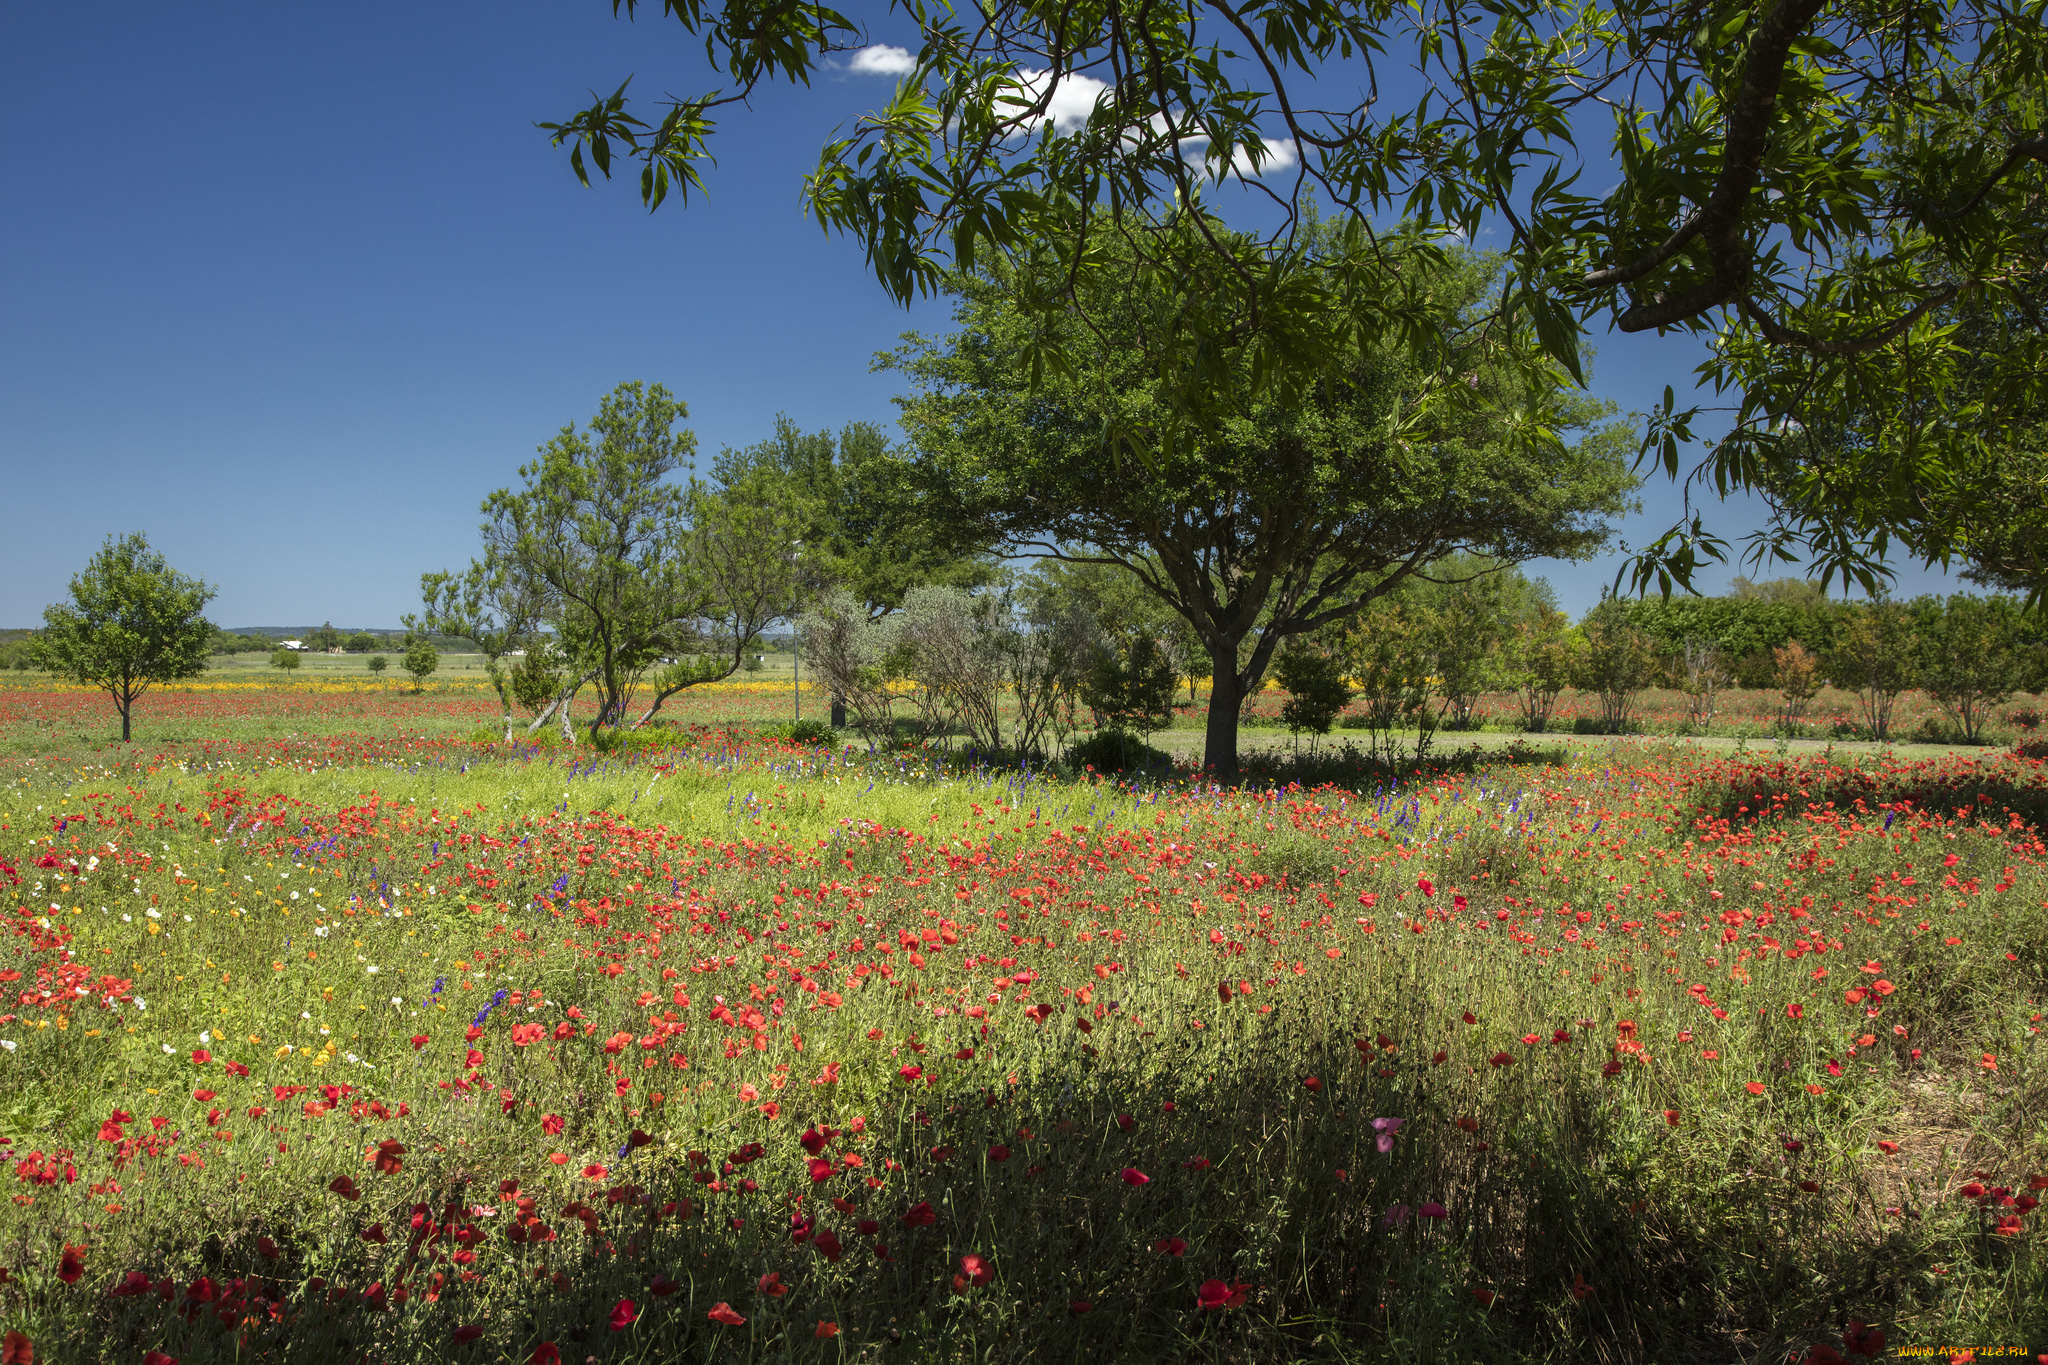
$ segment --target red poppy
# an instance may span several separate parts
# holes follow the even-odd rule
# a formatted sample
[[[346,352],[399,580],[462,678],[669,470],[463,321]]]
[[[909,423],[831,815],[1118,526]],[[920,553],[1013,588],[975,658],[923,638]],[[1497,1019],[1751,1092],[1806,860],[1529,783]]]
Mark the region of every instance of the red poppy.
[[[422,1049],[429,1041],[429,1036],[425,1034],[420,1034],[411,1036],[411,1043],[416,1051]]]
[[[1128,1185],[1135,1187],[1150,1183],[1151,1178],[1135,1167],[1125,1167],[1120,1174],[1120,1178]]]
[[[1882,1354],[1886,1344],[1886,1335],[1882,1330],[1868,1326],[1858,1321],[1850,1321],[1843,1337],[1844,1345],[1851,1353],[1873,1359]]]
[[[395,1139],[386,1138],[378,1144],[374,1160],[375,1167],[380,1173],[394,1174],[403,1169],[403,1163],[399,1158],[408,1151],[407,1147]]]
[[[610,1329],[615,1332],[624,1330],[632,1325],[638,1315],[636,1306],[631,1299],[622,1298],[615,1304],[608,1317]]]
[[[381,1223],[377,1223],[359,1232],[359,1238],[366,1242],[384,1244],[388,1242],[386,1233]]]
[[[823,1320],[819,1320],[814,1329],[814,1340],[827,1340],[839,1334],[839,1328],[836,1323]]]
[[[1080,1299],[1070,1300],[1069,1310],[1071,1314],[1078,1316],[1091,1311],[1093,1304],[1089,1301]]]
[[[153,1287],[150,1277],[146,1272],[135,1270],[127,1273],[121,1282],[109,1291],[111,1297],[130,1297],[148,1293]]]
[[[1303,1082],[1304,1087],[1312,1092],[1321,1091],[1323,1084],[1318,1077],[1312,1075],[1305,1078]]]
[[[832,1176],[836,1168],[832,1161],[819,1157],[809,1158],[807,1165],[810,1178],[814,1183],[823,1182]]]
[[[1156,1251],[1179,1258],[1185,1252],[1187,1244],[1183,1239],[1176,1237],[1161,1238],[1153,1244]]]
[[[658,1272],[650,1281],[649,1292],[657,1297],[666,1297],[675,1293],[682,1287],[680,1283]]]
[[[1575,1300],[1582,1301],[1593,1293],[1593,1286],[1586,1281],[1582,1272],[1575,1272],[1575,1280],[1571,1292]]]
[[[82,1276],[84,1272],[83,1258],[85,1249],[80,1247],[66,1246],[60,1259],[58,1275],[61,1281],[67,1284],[75,1284]]]
[[[477,1340],[484,1334],[484,1327],[478,1323],[456,1327],[451,1334],[453,1342],[457,1344],[467,1344]]]
[[[843,1254],[843,1246],[836,1233],[828,1228],[817,1233],[812,1240],[812,1244],[819,1253],[825,1256],[828,1262],[836,1263]]]
[[[266,1235],[260,1235],[256,1240],[257,1251],[267,1259],[275,1259],[280,1253],[280,1249],[273,1239]]]
[[[191,1055],[192,1062],[196,1065],[203,1066],[211,1063],[212,1055],[206,1049],[200,1048],[193,1051]]]
[[[142,1359],[142,1365],[179,1365],[176,1359],[161,1351],[151,1349]]]
[[[901,1221],[904,1227],[913,1228],[931,1225],[936,1222],[936,1214],[928,1201],[921,1201],[906,1212]]]
[[[1416,885],[1425,898],[1433,896],[1435,887],[1428,877],[1418,877]]]
[[[0,1340],[0,1365],[34,1365],[34,1348],[30,1338],[18,1331],[8,1330]]]
[[[544,1133],[549,1136],[557,1136],[562,1132],[565,1126],[564,1118],[556,1114],[548,1114],[543,1116],[541,1124]]]
[[[550,1341],[541,1343],[537,1346],[529,1359],[528,1365],[560,1365],[560,1353],[555,1343]]]
[[[1497,1297],[1494,1291],[1489,1288],[1477,1287],[1472,1292],[1474,1296],[1482,1306],[1490,1307]]]
[[[1663,1110],[1663,1115],[1668,1125],[1674,1127],[1678,1126],[1680,1119],[1679,1111],[1671,1109]]]
[[[1763,1083],[1755,1081],[1747,1082],[1745,1087],[1749,1094],[1754,1096],[1764,1094],[1766,1088]]]
[[[328,1187],[331,1191],[352,1202],[358,1200],[360,1196],[360,1190],[349,1176],[343,1175],[337,1177],[329,1183]]]
[[[710,1320],[729,1326],[743,1325],[746,1319],[735,1311],[727,1302],[719,1301],[708,1311],[707,1316]]]
[[[1504,1051],[1499,1051],[1489,1059],[1492,1065],[1497,1067],[1511,1065],[1515,1060],[1512,1055]]]
[[[1245,1300],[1248,1287],[1242,1284],[1231,1284],[1215,1278],[1203,1282],[1198,1289],[1198,1306],[1205,1311],[1230,1308],[1240,1306]]]
[[[597,1163],[592,1163],[583,1168],[582,1173],[586,1179],[601,1180],[605,1178],[608,1173],[607,1169],[604,1165]]]
[[[1007,1161],[1011,1155],[1011,1151],[1006,1145],[998,1143],[990,1146],[987,1153],[989,1160],[997,1162]]]
[[[987,1257],[978,1254],[970,1253],[962,1256],[960,1263],[962,1275],[977,1286],[984,1286],[992,1281],[994,1272],[992,1264]]]
[[[778,1272],[771,1271],[760,1277],[757,1287],[760,1293],[771,1298],[782,1298],[787,1292],[787,1286],[781,1283],[781,1278]]]

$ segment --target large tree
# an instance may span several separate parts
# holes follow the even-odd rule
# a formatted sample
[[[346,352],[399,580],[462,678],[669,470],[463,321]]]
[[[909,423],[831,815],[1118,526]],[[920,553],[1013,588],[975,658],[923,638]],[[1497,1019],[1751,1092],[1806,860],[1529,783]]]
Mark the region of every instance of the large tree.
[[[173,569],[139,532],[108,541],[70,585],[71,601],[46,607],[44,629],[30,641],[30,656],[39,666],[108,692],[121,718],[123,743],[131,741],[132,703],[149,687],[196,675],[205,669],[215,627],[200,615],[216,590]]]
[[[1204,761],[1224,780],[1236,777],[1240,706],[1259,687],[1282,640],[1349,618],[1374,598],[1460,550],[1511,562],[1542,556],[1585,556],[1609,542],[1605,516],[1625,510],[1633,483],[1622,453],[1628,434],[1614,427],[1567,439],[1606,415],[1601,406],[1570,396],[1563,375],[1526,334],[1493,322],[1475,326],[1497,277],[1486,261],[1458,254],[1401,282],[1443,336],[1460,338],[1423,367],[1414,348],[1385,338],[1355,338],[1344,361],[1289,387],[1262,387],[1258,370],[1271,359],[1256,333],[1212,347],[1200,370],[1206,400],[1195,409],[1149,369],[1148,331],[1181,306],[1185,294],[1127,251],[1124,272],[1055,320],[1027,306],[1047,275],[992,263],[980,275],[956,278],[958,332],[943,342],[914,338],[887,360],[917,386],[899,405],[911,448],[903,477],[918,515],[950,517],[1021,552],[1119,565],[1186,620],[1208,651],[1213,678]],[[1351,242],[1330,232],[1308,250],[1328,274],[1347,268]],[[1226,268],[1198,250],[1184,259],[1189,272]],[[1049,326],[1064,362],[1045,365]],[[1116,257],[1122,245],[1105,229],[1101,255]]]
[[[1112,220],[1136,250],[1165,265],[1177,255],[1177,215],[1234,179],[1274,206],[1264,244],[1292,245],[1312,201],[1334,204],[1374,245],[1334,288],[1304,288],[1304,262],[1284,249],[1247,260],[1218,238],[1211,246],[1233,269],[1203,275],[1147,361],[1168,380],[1201,369],[1221,313],[1265,333],[1270,381],[1344,361],[1329,339],[1384,323],[1411,255],[1433,251],[1427,235],[1387,241],[1381,227],[1395,217],[1505,241],[1509,267],[1494,304],[1575,373],[1585,333],[1689,331],[1711,337],[1700,382],[1735,396],[1734,433],[1698,471],[1716,485],[1763,489],[1784,513],[1753,548],[1815,555],[1824,569],[1872,580],[1888,538],[1935,557],[1956,547],[1945,509],[1818,474],[1793,447],[1760,454],[1741,437],[1778,431],[1801,410],[1889,412],[1884,399],[1912,383],[1937,407],[1965,343],[1940,320],[1952,304],[1999,308],[2041,279],[2048,131],[2043,130],[2044,0],[1941,0],[1911,8],[1814,0],[1550,1],[1504,7],[1486,0],[1269,0],[1174,7],[998,0],[967,10],[892,2],[872,15],[903,48],[875,48],[858,67],[902,74],[891,98],[825,146],[804,190],[813,217],[861,242],[875,276],[900,300],[934,290],[987,255],[1054,257],[1059,267],[1023,306],[1051,318],[1099,283],[1092,224]],[[636,162],[647,204],[697,187],[719,119],[756,106],[769,83],[806,83],[873,41],[867,18],[808,2],[766,9],[733,0],[662,0],[661,14],[703,42],[718,88],[671,100],[643,118],[621,88],[547,126],[581,177]],[[1639,582],[1682,580],[1726,546],[1694,515],[1637,555]],[[1970,437],[1929,425],[1899,455],[1936,487],[1968,483]],[[1675,473],[1698,412],[1669,392],[1646,446]],[[2005,385],[2040,396],[2048,373],[2014,356]]]

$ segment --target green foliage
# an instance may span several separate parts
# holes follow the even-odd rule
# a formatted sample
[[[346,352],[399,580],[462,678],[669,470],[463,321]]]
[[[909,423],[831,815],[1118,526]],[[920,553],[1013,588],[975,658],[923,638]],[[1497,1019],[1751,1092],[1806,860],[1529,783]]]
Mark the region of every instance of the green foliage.
[[[1309,733],[1312,737],[1326,735],[1353,695],[1345,676],[1345,662],[1341,651],[1298,638],[1281,651],[1276,667],[1276,681],[1290,694],[1280,713],[1282,721],[1293,734]]]
[[[917,386],[900,404],[911,448],[900,457],[908,515],[939,518],[1015,550],[1076,554],[1119,566],[1192,627],[1209,656],[1213,695],[1205,763],[1226,780],[1236,772],[1237,717],[1286,638],[1340,623],[1414,571],[1461,549],[1503,560],[1591,554],[1608,541],[1607,516],[1629,505],[1623,432],[1602,426],[1608,411],[1577,399],[1525,329],[1470,334],[1470,342],[1422,357],[1375,331],[1338,345],[1339,371],[1277,387],[1266,381],[1275,357],[1255,341],[1216,345],[1194,394],[1163,388],[1150,378],[1151,321],[1172,314],[1189,290],[1225,289],[1202,237],[1219,229],[1183,218],[1179,275],[1157,270],[1106,230],[1092,248],[1120,269],[1055,319],[1037,314],[1033,302],[1066,279],[1048,260],[952,279],[961,331],[942,343],[914,337],[888,360]],[[1432,256],[1399,282],[1404,305],[1420,301],[1444,336],[1460,336],[1500,285],[1496,264],[1475,256]],[[1342,289],[1359,269],[1364,244],[1322,231],[1306,233],[1295,264],[1317,288]],[[1262,258],[1256,243],[1224,233],[1246,261]],[[1047,363],[1055,344],[1066,362]]]
[[[358,631],[346,637],[342,644],[347,652],[354,654],[366,654],[377,648],[380,639],[367,631]]]
[[[404,669],[413,679],[415,690],[423,690],[425,679],[438,669],[439,653],[428,640],[418,639],[410,643],[403,654],[401,662]]]
[[[281,647],[272,651],[269,661],[270,667],[290,673],[297,670],[302,666],[301,652],[287,648]]]
[[[2022,681],[2019,614],[2009,599],[1985,599],[1959,594],[1942,603],[1939,599],[1919,598],[1911,606],[1918,649],[1919,683],[1954,723],[1964,744],[1979,743],[1991,709],[2003,703]]]
[[[381,654],[372,654],[365,662],[367,669],[374,674],[382,674],[388,666],[388,660],[386,656]]]
[[[130,741],[133,700],[150,686],[194,676],[204,670],[214,629],[200,614],[216,592],[211,586],[176,572],[139,532],[116,539],[110,536],[82,572],[70,580],[70,602],[46,607],[43,630],[31,639],[28,656],[37,666],[107,692],[121,715],[123,743]]]
[[[1830,603],[1816,586],[1800,580],[1781,580],[1766,584],[1752,584],[1738,577],[1727,596],[1711,598],[1651,598],[1626,604],[1627,623],[1653,640],[1657,652],[1672,663],[1674,672],[1682,673],[1687,642],[1712,645],[1720,663],[1738,685],[1754,688],[1773,687],[1776,670],[1773,652],[1795,638],[1822,655],[1829,654],[1846,609],[1840,603]]]
[[[1659,670],[1651,637],[1631,624],[1625,605],[1612,597],[1593,610],[1579,628],[1586,645],[1577,658],[1573,685],[1597,695],[1600,704],[1599,733],[1626,734],[1632,724],[1639,693],[1655,681]]]
[[[1436,727],[1437,713],[1429,704],[1439,624],[1434,613],[1416,603],[1393,599],[1374,603],[1351,623],[1345,638],[1344,659],[1361,707],[1345,723],[1368,732],[1368,760],[1390,767],[1405,760],[1405,732],[1415,732],[1414,761],[1425,759]]]
[[[777,416],[773,437],[740,450],[723,450],[714,463],[714,478],[727,488],[751,482],[784,489],[792,507],[788,534],[803,543],[806,581],[846,589],[875,617],[898,609],[913,586],[935,586],[974,590],[994,584],[997,572],[982,543],[942,519],[904,515],[904,500],[889,487],[903,472],[880,427],[868,422],[849,423],[838,432],[804,433],[785,416]]]
[[[802,492],[770,468],[740,462],[722,470],[718,484],[673,482],[696,447],[693,433],[673,430],[688,410],[662,386],[629,382],[607,395],[585,433],[571,424],[540,449],[541,459],[521,467],[522,489],[500,489],[485,500],[485,556],[466,576],[493,605],[493,627],[508,643],[544,624],[563,661],[563,684],[550,709],[564,717],[577,690],[593,684],[599,695],[591,730],[625,724],[634,692],[644,679],[652,683],[654,698],[633,724],[645,725],[669,697],[691,686],[731,676],[766,626],[793,613],[804,591],[799,571]]]
[[[1141,633],[1116,648],[1102,649],[1088,666],[1079,686],[1079,700],[1097,716],[1097,727],[1139,736],[1167,728],[1172,724],[1174,697],[1178,681],[1171,663],[1154,638]]]
[[[1882,743],[1891,739],[1891,718],[1898,696],[1917,682],[1918,668],[1910,614],[1902,605],[1884,598],[1849,613],[1822,663],[1832,682],[1857,694],[1869,737]]]
[[[1107,226],[1145,266],[1179,281],[1174,307],[1133,306],[1149,334],[1139,391],[1180,393],[1215,422],[1243,409],[1208,384],[1221,345],[1251,344],[1261,392],[1284,392],[1344,374],[1354,333],[1393,335],[1418,355],[1445,342],[1426,303],[1400,286],[1447,241],[1501,232],[1509,277],[1473,334],[1525,325],[1558,367],[1578,377],[1587,332],[1709,334],[1701,386],[1738,395],[1734,427],[1697,471],[1709,486],[1763,493],[1778,515],[1752,542],[1758,556],[1800,550],[1874,588],[1893,543],[1931,560],[1996,546],[1999,505],[2040,514],[2023,473],[1984,496],[1973,474],[1999,472],[1994,428],[2002,411],[2038,409],[2047,384],[2038,321],[2048,163],[2039,90],[2048,47],[2041,4],[1945,0],[1908,25],[1883,8],[1715,1],[1677,15],[1662,6],[1546,3],[1478,13],[1460,0],[1280,0],[1248,14],[1220,5],[1149,23],[1119,9],[1004,0],[972,10],[910,9],[912,78],[823,151],[803,185],[808,212],[825,228],[852,236],[889,294],[905,303],[995,259],[1043,261],[1046,284],[1026,297],[1037,368],[1049,374],[1086,368],[1067,316],[1125,283],[1129,267],[1092,235]],[[644,203],[696,186],[722,108],[753,106],[773,81],[808,84],[867,33],[856,18],[810,4],[772,10],[727,2],[662,7],[704,45],[721,85],[639,118],[621,86],[547,128],[580,179],[637,160]],[[1276,204],[1252,253],[1217,231],[1197,244],[1222,270],[1190,263],[1184,213],[1223,179],[1251,185]],[[1634,556],[1637,585],[1682,583],[1727,546],[1694,516]],[[1342,206],[1344,232],[1369,246],[1341,278],[1326,282],[1296,247],[1319,202]],[[1675,475],[1699,414],[1667,389],[1644,449]],[[1841,458],[1813,432],[1861,414],[1878,430]],[[1322,100],[1331,82],[1373,91],[1371,99]],[[1083,112],[1068,101],[1098,79],[1110,84]],[[2041,556],[2021,536],[2019,569],[2037,575]]]
[[[1103,729],[1066,748],[1063,761],[1073,772],[1166,774],[1172,770],[1173,761],[1170,755],[1146,743],[1140,735],[1117,729]]]
[[[1570,629],[1562,613],[1544,609],[1515,623],[1514,635],[1505,645],[1506,680],[1516,689],[1521,705],[1523,730],[1528,733],[1546,732],[1557,698],[1576,676],[1585,642],[1583,635]]]

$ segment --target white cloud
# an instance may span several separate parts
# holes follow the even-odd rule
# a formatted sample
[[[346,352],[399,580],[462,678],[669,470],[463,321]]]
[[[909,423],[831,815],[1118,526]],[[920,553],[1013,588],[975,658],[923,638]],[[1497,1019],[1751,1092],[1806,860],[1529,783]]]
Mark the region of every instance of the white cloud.
[[[849,63],[849,70],[859,74],[898,76],[907,75],[915,69],[916,59],[907,49],[888,45],[873,45],[855,52]]]
[[[1103,81],[1086,75],[1072,74],[1058,81],[1053,88],[1047,107],[1047,117],[1057,131],[1071,132],[1084,125],[1108,85]],[[1048,71],[1020,69],[1017,76],[1021,96],[1035,103],[1042,96]]]
[[[1255,177],[1285,173],[1297,167],[1300,161],[1298,145],[1289,138],[1264,139],[1263,159],[1255,170],[1250,153],[1242,144],[1234,148],[1228,170],[1219,165],[1213,148],[1206,145],[1206,139],[1187,139],[1182,144],[1189,148],[1189,160],[1201,159],[1210,174],[1219,180],[1227,174]]]

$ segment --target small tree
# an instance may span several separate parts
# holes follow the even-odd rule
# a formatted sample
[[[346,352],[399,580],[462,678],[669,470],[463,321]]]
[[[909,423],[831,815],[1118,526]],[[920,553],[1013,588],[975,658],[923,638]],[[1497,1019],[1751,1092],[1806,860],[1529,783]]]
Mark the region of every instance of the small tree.
[[[1396,735],[1413,727],[1416,732],[1415,761],[1425,757],[1435,730],[1436,713],[1429,705],[1431,668],[1437,637],[1434,615],[1409,603],[1377,603],[1358,618],[1345,637],[1345,659],[1362,705],[1370,755],[1390,765],[1403,760],[1406,743]]]
[[[402,667],[413,678],[416,692],[424,691],[424,680],[438,668],[439,654],[430,641],[424,638],[416,638],[409,644],[402,658]]]
[[[107,543],[70,583],[71,602],[45,608],[45,629],[31,640],[27,656],[39,667],[108,692],[121,717],[123,743],[131,741],[132,703],[148,687],[195,675],[204,670],[215,628],[200,615],[216,592],[210,585],[175,572],[138,532]]]
[[[827,691],[853,709],[856,728],[871,737],[887,734],[892,728],[894,695],[883,662],[890,652],[894,627],[889,623],[872,621],[864,604],[845,589],[830,592],[799,620],[797,631],[802,658]]]
[[[1689,717],[1694,728],[1703,731],[1716,715],[1718,692],[1728,684],[1728,673],[1722,651],[1713,638],[1689,634],[1682,643],[1681,662],[1684,673],[1683,683],[1688,702]]]
[[[1785,702],[1785,719],[1788,724],[1802,720],[1811,701],[1818,691],[1822,681],[1819,658],[1794,638],[1772,651],[1775,668],[1775,678]]]
[[[1520,623],[1508,649],[1507,679],[1519,693],[1523,730],[1529,733],[1546,732],[1558,696],[1571,682],[1577,666],[1577,653],[1584,641],[1569,630],[1563,613],[1547,610],[1535,618]]]
[[[300,668],[302,661],[298,652],[287,648],[280,647],[272,652],[269,662],[271,667],[284,671],[288,674]]]
[[[1079,700],[1093,712],[1100,734],[1117,736],[1120,765],[1133,761],[1132,748],[1144,753],[1144,736],[1171,726],[1173,703],[1179,679],[1172,661],[1150,633],[1139,633],[1120,647],[1101,648],[1080,676]]]
[[[1580,626],[1586,647],[1579,657],[1574,682],[1580,689],[1596,694],[1600,701],[1602,731],[1611,734],[1624,734],[1633,720],[1639,693],[1655,679],[1658,671],[1654,648],[1648,636],[1630,624],[1620,601],[1609,599],[1594,609]]]
[[[1956,594],[1943,604],[1928,598],[1917,604],[1920,684],[1958,727],[1964,744],[1977,744],[1990,713],[2019,686],[2022,670],[2017,645],[2016,613],[2009,601]]]
[[[1916,646],[1907,612],[1901,604],[1881,598],[1847,616],[1825,661],[1827,675],[1836,685],[1856,692],[1870,738],[1880,742],[1890,741],[1892,713],[1898,696],[1913,686],[1917,676]]]
[[[1297,637],[1279,655],[1275,678],[1290,696],[1281,709],[1281,719],[1293,735],[1310,734],[1312,752],[1317,738],[1327,734],[1354,694],[1345,676],[1342,654],[1315,639]]]
[[[366,661],[366,666],[373,675],[381,675],[388,666],[388,660],[386,656],[381,654],[376,654],[369,657]]]

